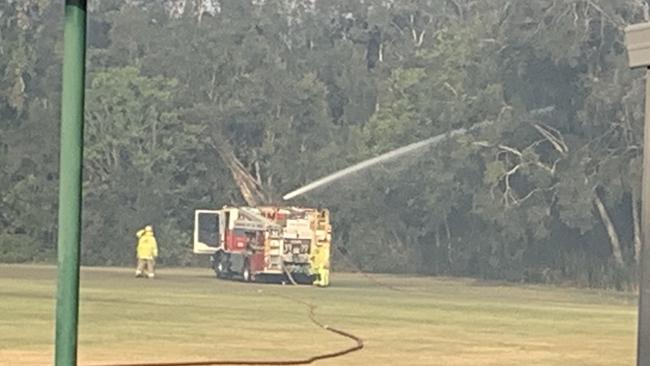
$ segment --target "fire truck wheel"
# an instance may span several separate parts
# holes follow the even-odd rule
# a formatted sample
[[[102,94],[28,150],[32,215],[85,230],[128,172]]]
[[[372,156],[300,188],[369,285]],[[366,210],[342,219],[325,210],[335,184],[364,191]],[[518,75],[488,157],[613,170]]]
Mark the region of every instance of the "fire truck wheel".
[[[225,277],[224,268],[225,270],[224,265],[222,261],[220,261],[216,264],[215,269],[215,270],[217,278],[223,278]]]
[[[213,258],[213,268],[215,272],[217,278],[222,278],[226,277],[226,272],[224,262],[224,258],[222,253],[217,253]]]
[[[250,282],[252,281],[252,277],[250,267],[250,265],[248,261],[245,261],[244,266],[242,273],[242,276],[245,282]]]

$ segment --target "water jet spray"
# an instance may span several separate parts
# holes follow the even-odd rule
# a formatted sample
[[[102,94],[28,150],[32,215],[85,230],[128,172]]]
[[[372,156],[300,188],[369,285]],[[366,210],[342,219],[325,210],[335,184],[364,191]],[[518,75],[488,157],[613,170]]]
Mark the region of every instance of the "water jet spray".
[[[402,147],[388,152],[376,157],[366,160],[334,173],[321,178],[289,193],[283,196],[283,200],[288,200],[313,190],[331,183],[344,177],[357,172],[371,167],[377,164],[397,158],[405,154],[416,151],[425,147],[436,144],[448,138],[465,134],[470,131],[492,124],[492,121],[485,121],[468,128],[460,128],[414,143]]]

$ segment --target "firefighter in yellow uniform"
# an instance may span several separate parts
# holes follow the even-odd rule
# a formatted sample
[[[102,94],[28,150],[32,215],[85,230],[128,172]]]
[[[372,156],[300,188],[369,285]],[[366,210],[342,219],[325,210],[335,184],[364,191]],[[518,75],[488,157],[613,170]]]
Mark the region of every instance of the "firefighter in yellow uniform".
[[[158,255],[158,249],[156,240],[154,236],[152,225],[148,225],[143,229],[138,231],[136,235],[138,239],[137,252],[137,257],[138,261],[135,275],[140,278],[143,274],[143,271],[146,271],[146,276],[149,278],[154,278],[155,274],[154,270],[155,264],[155,260]]]
[[[325,287],[329,286],[329,281],[330,265],[329,260],[330,256],[329,249],[329,245],[317,244],[314,252],[312,258],[312,267],[318,276],[318,279],[313,282],[315,286]]]

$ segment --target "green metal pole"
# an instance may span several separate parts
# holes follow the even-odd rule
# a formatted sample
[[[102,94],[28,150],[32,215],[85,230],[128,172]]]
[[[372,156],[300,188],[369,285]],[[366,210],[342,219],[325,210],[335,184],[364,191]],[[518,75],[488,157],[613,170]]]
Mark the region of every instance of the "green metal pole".
[[[644,138],[642,188],[642,206],[641,225],[643,238],[639,261],[639,292],[638,315],[637,348],[637,365],[640,366],[650,365],[650,68],[646,68],[645,114],[644,127]]]
[[[83,135],[86,34],[86,0],[65,0],[63,79],[60,136],[60,168],[58,234],[58,255],[55,362],[55,366],[77,366],[77,326],[78,316],[81,198]]]

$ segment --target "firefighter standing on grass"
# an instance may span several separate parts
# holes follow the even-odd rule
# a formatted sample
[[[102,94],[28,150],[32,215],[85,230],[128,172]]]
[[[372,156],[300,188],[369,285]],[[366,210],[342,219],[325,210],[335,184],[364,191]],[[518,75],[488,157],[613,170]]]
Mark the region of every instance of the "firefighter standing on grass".
[[[135,277],[139,277],[143,276],[143,270],[146,270],[146,276],[153,279],[155,275],[154,271],[155,259],[158,255],[157,243],[153,233],[153,229],[151,225],[147,225],[144,229],[138,231],[136,235],[138,239],[137,250],[137,260],[138,260]]]
[[[313,285],[321,287],[325,287],[329,286],[330,263],[329,259],[330,255],[329,245],[321,245],[317,244],[313,253],[311,257],[312,267],[316,271],[317,277],[313,284]]]

